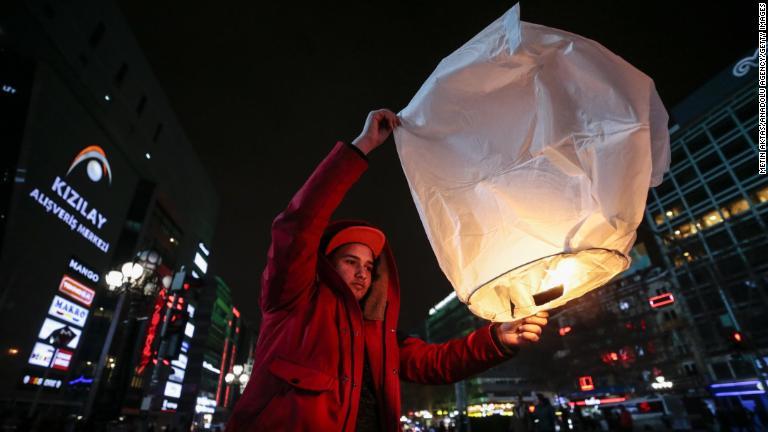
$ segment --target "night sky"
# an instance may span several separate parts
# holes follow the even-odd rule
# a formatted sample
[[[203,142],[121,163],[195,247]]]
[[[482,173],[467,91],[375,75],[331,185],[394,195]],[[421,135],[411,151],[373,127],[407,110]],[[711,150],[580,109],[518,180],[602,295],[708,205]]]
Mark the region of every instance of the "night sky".
[[[218,225],[212,248],[212,269],[232,287],[235,301],[248,319],[257,323],[259,280],[268,247],[271,222],[337,140],[351,140],[359,133],[368,110],[386,106],[396,112],[404,108],[438,62],[512,7],[514,2],[425,2],[366,2],[298,5],[293,2],[241,2],[236,6],[223,2],[164,2],[124,0],[119,4],[181,123],[216,186],[221,202]],[[750,1],[719,2],[689,1],[628,2],[613,0],[577,1],[532,0],[521,2],[522,20],[567,30],[597,41],[653,78],[668,109],[721,70],[757,47],[757,4]],[[423,322],[429,308],[453,290],[438,266],[420,222],[394,148],[392,139],[370,155],[370,168],[349,195],[334,217],[365,219],[383,228],[398,260],[402,289],[401,328],[408,329]]]

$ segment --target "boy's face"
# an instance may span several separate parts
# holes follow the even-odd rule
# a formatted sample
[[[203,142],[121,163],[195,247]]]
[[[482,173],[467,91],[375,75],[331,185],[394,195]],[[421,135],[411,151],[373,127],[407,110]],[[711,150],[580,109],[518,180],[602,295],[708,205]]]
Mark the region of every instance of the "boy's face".
[[[369,247],[360,243],[349,243],[338,248],[331,257],[331,261],[337,272],[348,286],[358,301],[363,298],[371,286],[374,261],[373,253]]]

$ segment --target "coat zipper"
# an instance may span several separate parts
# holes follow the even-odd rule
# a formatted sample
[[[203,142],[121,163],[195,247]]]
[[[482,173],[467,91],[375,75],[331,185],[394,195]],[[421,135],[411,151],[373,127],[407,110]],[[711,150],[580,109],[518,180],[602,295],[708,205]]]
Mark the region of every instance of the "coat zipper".
[[[387,361],[388,357],[387,345],[388,327],[388,318],[387,311],[390,303],[385,304],[384,319],[382,323],[382,334],[383,356],[381,388],[379,392],[380,400],[379,414],[382,420],[384,426],[383,431],[393,430],[389,424],[390,419],[387,411],[388,405],[386,381],[388,376],[387,371],[388,365]]]
[[[354,386],[351,384],[354,383],[355,371],[355,341],[353,336],[354,332],[354,328],[352,324],[352,319],[349,310],[345,307],[348,322],[349,330],[348,334],[350,339],[351,362],[350,381],[350,391],[348,392],[349,402],[347,406],[344,423],[343,424],[342,431],[346,431],[351,411],[353,400]]]

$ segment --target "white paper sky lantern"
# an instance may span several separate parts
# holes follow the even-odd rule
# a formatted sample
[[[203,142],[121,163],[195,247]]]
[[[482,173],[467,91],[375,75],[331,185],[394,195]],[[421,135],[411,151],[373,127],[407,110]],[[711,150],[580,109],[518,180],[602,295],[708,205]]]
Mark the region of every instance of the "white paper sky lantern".
[[[517,5],[459,49],[443,60],[400,115],[404,125],[395,131],[397,149],[418,210],[439,264],[456,290],[457,296],[477,315],[493,321],[511,321],[559,306],[605,283],[630,265],[628,253],[636,238],[635,231],[642,219],[648,188],[659,184],[669,165],[668,117],[650,78],[594,41],[557,29],[521,22]]]

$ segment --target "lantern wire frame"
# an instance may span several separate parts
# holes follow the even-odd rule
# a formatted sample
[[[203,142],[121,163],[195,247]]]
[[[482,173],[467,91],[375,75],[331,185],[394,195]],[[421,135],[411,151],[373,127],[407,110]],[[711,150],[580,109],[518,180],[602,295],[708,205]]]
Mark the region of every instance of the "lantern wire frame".
[[[506,322],[517,321],[541,311],[553,309],[603,285],[629,267],[630,259],[619,251],[601,248],[591,248],[576,252],[565,252],[543,257],[510,270],[475,289],[465,302],[475,315],[494,322]]]

